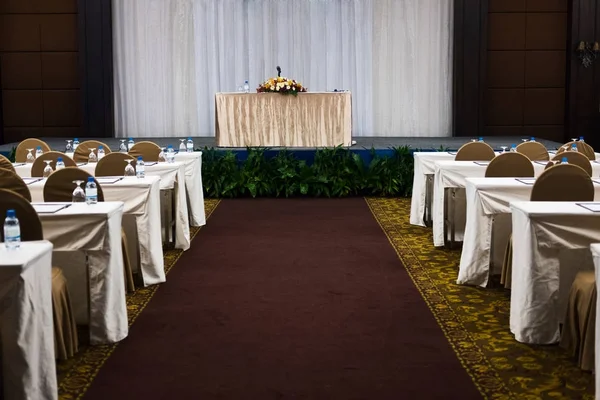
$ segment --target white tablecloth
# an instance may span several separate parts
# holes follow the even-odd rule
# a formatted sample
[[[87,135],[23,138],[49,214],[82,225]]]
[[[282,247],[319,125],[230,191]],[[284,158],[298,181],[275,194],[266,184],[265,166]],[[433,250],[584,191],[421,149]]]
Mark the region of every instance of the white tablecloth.
[[[492,245],[492,230],[494,219],[504,214],[510,214],[510,203],[518,201],[529,201],[533,185],[522,183],[514,178],[466,178],[466,187],[467,212],[465,233],[457,283],[475,285],[485,287],[488,281],[490,261],[490,256]],[[596,198],[600,198],[600,185],[594,184],[596,191]],[[515,240],[513,228],[513,245]],[[513,273],[513,283],[515,278]]]
[[[485,172],[487,168],[487,163],[481,162],[464,161],[442,160],[437,160],[433,162],[434,166],[434,184],[432,200],[433,240],[435,246],[442,246],[445,244],[444,237],[444,199],[445,189],[452,188],[461,189],[465,187],[465,182],[466,178],[472,178],[485,177]],[[455,203],[456,217],[455,223],[456,227],[456,235],[455,237],[457,241],[463,240],[464,236],[465,220],[465,204],[463,193],[459,190],[458,192],[459,196]],[[533,162],[534,170],[536,176],[540,175],[544,170],[547,162]],[[594,177],[600,176],[600,163],[593,162],[592,164]]]
[[[600,279],[597,278],[600,277],[600,243],[595,243],[590,246],[594,264],[595,269],[596,283],[597,292],[600,292]],[[600,296],[597,296],[596,315],[595,342],[595,349],[600,349]],[[595,398],[600,400],[600,356],[595,356]]]
[[[190,233],[189,226],[188,207],[186,195],[186,162],[182,162],[166,163],[162,162],[144,167],[146,176],[156,176],[160,177],[160,189],[163,190],[175,189],[175,211],[176,215],[175,226],[175,248],[186,250],[190,248]],[[22,177],[30,177],[31,173],[31,169],[30,164],[24,164],[15,166],[18,175]],[[79,165],[79,168],[95,176],[96,163]],[[202,197],[202,208],[204,207]],[[197,193],[193,196],[198,197]]]
[[[8,400],[41,399],[57,400],[58,394],[55,363],[51,284],[52,243],[45,241],[21,243],[20,249],[10,251],[6,250],[4,244],[0,244],[0,338],[2,353],[2,367],[4,398]]]
[[[185,173],[186,189],[188,197],[188,205],[189,209],[190,225],[196,227],[206,225],[202,178],[202,152],[199,151],[190,153],[182,152],[177,153],[175,157],[175,162],[183,162],[185,165]]]
[[[115,183],[101,183],[105,201],[122,201],[124,205],[124,214],[134,216],[135,220],[140,257],[139,264],[145,286],[166,282],[161,234],[160,227],[161,223],[160,210],[160,178],[156,176],[148,176],[144,179],[138,179],[134,177],[123,178]],[[28,185],[33,202],[44,202],[43,189],[46,179]],[[132,258],[137,259],[137,254],[131,254]]]
[[[559,324],[564,316],[564,305],[574,278],[580,270],[594,268],[589,260],[590,265],[578,263],[560,263],[560,252],[567,249],[571,252],[580,248],[589,256],[588,249],[591,243],[600,241],[600,213],[596,213],[570,202],[513,202],[511,206],[513,226],[513,258],[511,292],[510,323],[511,331],[519,342],[534,344],[549,344],[558,342],[560,338]]]
[[[55,252],[84,252],[88,255],[89,312],[90,340],[92,344],[113,343],[124,339],[128,334],[128,327],[121,241],[121,226],[124,204],[120,202],[104,202],[93,205],[82,203],[74,203],[64,209],[52,214],[38,214],[42,223],[44,237],[53,243]],[[74,281],[69,276],[81,276],[82,265],[76,264],[59,265],[68,279],[75,314],[87,305],[87,299],[81,297],[81,288],[70,286]]]

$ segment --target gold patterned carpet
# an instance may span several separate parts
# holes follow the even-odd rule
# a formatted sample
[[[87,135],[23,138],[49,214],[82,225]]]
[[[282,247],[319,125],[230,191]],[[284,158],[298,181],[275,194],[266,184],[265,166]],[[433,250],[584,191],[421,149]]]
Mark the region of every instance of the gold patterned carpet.
[[[533,346],[517,343],[509,329],[509,312],[510,302],[509,293],[502,289],[483,289],[456,285],[460,252],[436,248],[432,244],[431,229],[409,225],[410,199],[394,199],[368,198],[367,202],[438,322],[460,361],[484,396],[491,399],[594,399],[594,375],[580,370],[566,353],[557,346]]]
[[[485,398],[498,399],[593,399],[594,384],[592,374],[581,371],[564,351],[555,346],[531,346],[517,343],[509,330],[509,293],[502,289],[482,289],[455,285],[461,251],[433,248],[430,229],[409,225],[410,199],[367,198],[367,202],[374,216],[381,226],[439,324],[461,363]],[[102,346],[83,346],[75,358],[58,364],[60,399],[81,399],[101,367],[119,344]],[[129,325],[133,323],[158,289],[159,285],[137,290],[127,298]],[[167,274],[182,254],[181,250],[167,250],[164,255]],[[218,200],[206,200],[207,218],[218,205]],[[199,229],[191,228],[191,236],[195,236]]]

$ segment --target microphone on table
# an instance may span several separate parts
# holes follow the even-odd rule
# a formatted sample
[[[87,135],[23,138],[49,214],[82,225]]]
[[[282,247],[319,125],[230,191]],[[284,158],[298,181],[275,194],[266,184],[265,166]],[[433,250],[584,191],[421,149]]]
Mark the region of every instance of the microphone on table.
[[[279,66],[276,67],[278,73],[278,77],[282,76],[281,75],[281,67]]]

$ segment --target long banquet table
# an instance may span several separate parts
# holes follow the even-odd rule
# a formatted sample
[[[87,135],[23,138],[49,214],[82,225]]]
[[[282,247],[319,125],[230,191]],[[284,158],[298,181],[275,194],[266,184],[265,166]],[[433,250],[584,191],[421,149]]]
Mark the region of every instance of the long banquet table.
[[[52,252],[53,246],[49,241],[39,241],[35,242],[23,242],[18,250],[8,250],[0,243],[0,338],[2,358],[3,398],[9,400],[40,399],[54,400],[58,398],[57,380],[56,376],[51,285]]]
[[[244,147],[251,146],[274,147],[330,147],[351,145],[352,113],[351,94],[347,92],[312,92],[310,93],[300,93],[296,96],[267,93],[219,93],[215,94],[216,118],[216,141],[218,147]]]
[[[600,212],[594,212],[580,205],[587,202],[511,202],[513,229],[513,255],[510,314],[510,328],[516,339],[520,342],[532,344],[551,344],[560,341],[560,332],[559,325],[563,318],[564,304],[571,285],[578,271],[593,268],[593,265],[587,265],[579,259],[575,262],[561,263],[559,254],[567,249],[570,254],[580,249],[589,256],[589,245],[600,241]],[[596,186],[596,197],[600,191]]]

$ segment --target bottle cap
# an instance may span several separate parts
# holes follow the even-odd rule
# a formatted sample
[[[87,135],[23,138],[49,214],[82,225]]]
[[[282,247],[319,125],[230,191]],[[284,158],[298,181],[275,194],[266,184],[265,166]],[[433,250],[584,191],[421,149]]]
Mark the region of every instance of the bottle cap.
[[[138,156],[137,159],[139,161],[143,161],[143,160],[142,156]]]
[[[514,148],[516,147],[516,144],[512,144],[511,147]]]
[[[192,138],[190,137],[188,137],[188,140],[192,140]]]
[[[536,140],[534,139],[536,138],[532,136],[530,139],[532,141]]]
[[[173,146],[169,144],[167,147],[168,148],[173,148]]]
[[[74,141],[78,141],[78,138],[74,138]]]
[[[37,146],[37,150],[41,150],[41,146]]]
[[[94,177],[90,177],[92,176],[88,177],[87,182],[89,183],[90,182],[94,182]]]
[[[63,161],[62,157],[58,157],[57,160],[57,162],[62,162]]]
[[[585,137],[581,136],[580,135],[579,140],[583,141],[585,139],[583,138]]]
[[[568,161],[566,157],[562,157],[562,158],[561,162],[565,163],[569,162]]]
[[[99,145],[98,150],[102,150],[101,149],[103,150],[103,146],[101,145]]]
[[[8,209],[7,212],[6,216],[10,218],[14,218],[16,217],[16,213],[14,209]]]

